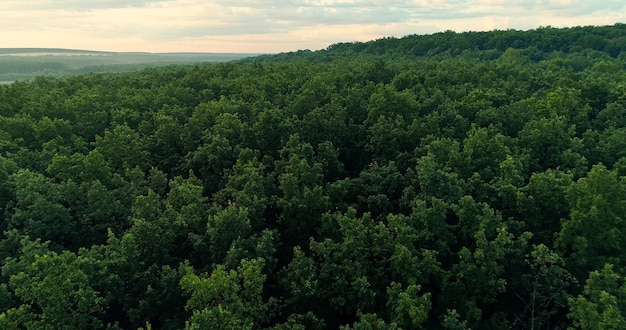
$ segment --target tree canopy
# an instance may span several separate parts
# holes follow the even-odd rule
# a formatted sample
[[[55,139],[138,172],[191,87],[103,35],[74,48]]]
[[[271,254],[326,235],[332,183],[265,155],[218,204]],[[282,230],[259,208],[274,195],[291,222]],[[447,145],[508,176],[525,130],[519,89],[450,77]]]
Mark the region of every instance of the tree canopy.
[[[226,63],[168,66],[127,73],[99,73],[0,85],[0,324],[3,329],[488,329],[626,329],[626,52],[626,24],[600,27],[544,28],[529,31],[449,32],[332,45],[326,49],[261,56]]]

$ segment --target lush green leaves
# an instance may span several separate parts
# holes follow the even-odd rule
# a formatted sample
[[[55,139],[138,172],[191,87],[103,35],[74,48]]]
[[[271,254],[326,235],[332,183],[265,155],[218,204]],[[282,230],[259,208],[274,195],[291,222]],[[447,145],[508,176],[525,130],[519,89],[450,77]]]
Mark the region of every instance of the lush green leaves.
[[[626,249],[626,143],[625,24],[604,27],[542,28],[533,31],[451,32],[334,45],[320,51],[299,51],[219,64],[163,67],[122,74],[95,74],[0,85],[0,328],[53,329],[109,328],[200,329],[383,329],[624,328]]]

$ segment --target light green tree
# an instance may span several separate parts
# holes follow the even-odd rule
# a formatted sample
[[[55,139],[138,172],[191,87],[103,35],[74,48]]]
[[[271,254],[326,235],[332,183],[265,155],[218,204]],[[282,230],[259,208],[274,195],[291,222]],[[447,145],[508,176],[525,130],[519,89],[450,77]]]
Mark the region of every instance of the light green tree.
[[[626,329],[626,278],[615,271],[612,264],[606,264],[602,270],[596,270],[591,272],[585,286],[583,293],[577,297],[569,299],[570,312],[569,316],[573,321],[574,327],[582,329]]]
[[[227,270],[224,266],[220,265],[209,274],[203,275],[196,275],[192,267],[188,266],[184,267],[186,273],[180,281],[181,288],[190,295],[185,308],[193,314],[187,322],[186,329],[251,329],[263,325],[268,319],[268,304],[262,297],[266,275],[261,273],[264,262],[262,258],[250,260],[243,260],[237,269]]]

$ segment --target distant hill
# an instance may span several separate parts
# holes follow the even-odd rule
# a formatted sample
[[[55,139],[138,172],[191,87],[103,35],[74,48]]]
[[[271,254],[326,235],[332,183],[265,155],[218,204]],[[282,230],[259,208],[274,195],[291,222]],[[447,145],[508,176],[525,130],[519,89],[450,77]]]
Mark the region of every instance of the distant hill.
[[[88,55],[97,54],[101,55],[110,54],[116,54],[113,52],[98,51],[84,50],[71,49],[55,48],[0,48],[0,55],[20,55],[24,54],[41,55],[63,55],[67,54],[82,55]]]
[[[526,31],[516,30],[472,31],[459,33],[448,31],[425,35],[408,35],[400,38],[386,37],[365,42],[342,42],[330,45],[325,49],[316,51],[302,50],[277,54],[258,56],[254,61],[284,61],[293,59],[308,63],[344,60],[350,61],[356,57],[364,57],[391,60],[422,58],[441,59],[451,56],[466,56],[487,60],[495,59],[508,49],[518,49],[530,60],[537,61],[551,54],[555,55],[582,52],[598,54],[615,58],[626,51],[626,23],[617,23],[610,26],[581,26],[569,28],[542,27]]]
[[[149,67],[177,64],[185,64],[230,61],[260,55],[248,53],[203,53],[187,52],[165,53],[131,52],[114,52],[53,48],[0,48],[0,83],[7,83],[18,80],[30,80],[38,76],[48,76],[55,77],[98,72],[124,72],[133,71]]]

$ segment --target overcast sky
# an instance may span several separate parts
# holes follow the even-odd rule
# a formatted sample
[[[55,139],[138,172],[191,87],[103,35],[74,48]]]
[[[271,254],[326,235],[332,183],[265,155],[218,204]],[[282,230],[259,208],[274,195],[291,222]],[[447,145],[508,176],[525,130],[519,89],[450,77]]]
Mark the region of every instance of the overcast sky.
[[[401,37],[410,34],[426,34],[447,30],[456,31],[506,29],[529,29],[549,25],[554,27],[592,25],[612,25],[619,22],[626,23],[626,0],[407,0],[403,1],[385,0],[287,0],[265,1],[243,0],[0,0],[0,48],[17,47],[44,47],[120,51],[176,52],[230,52],[271,53],[306,49],[317,50],[337,42],[364,41],[390,36]]]

